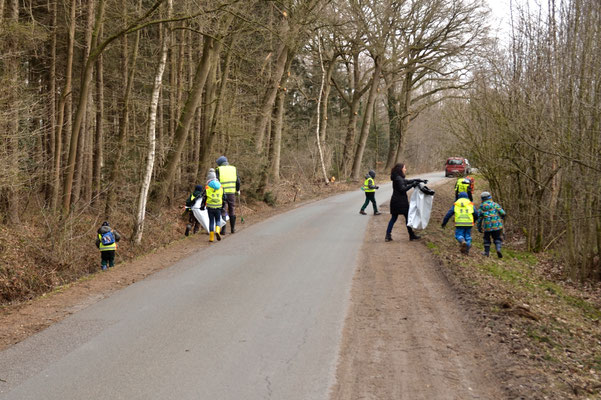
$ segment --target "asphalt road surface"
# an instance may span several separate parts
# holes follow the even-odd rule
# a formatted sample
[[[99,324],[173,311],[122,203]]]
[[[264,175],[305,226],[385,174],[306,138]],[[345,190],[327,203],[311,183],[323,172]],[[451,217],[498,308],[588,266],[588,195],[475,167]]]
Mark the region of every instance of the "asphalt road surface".
[[[83,310],[18,344],[0,353],[0,399],[203,399],[220,400],[285,399],[290,400],[327,399],[334,381],[342,331],[353,275],[369,217],[359,215],[358,211],[364,200],[363,192],[357,190],[306,205],[251,226],[196,254]],[[387,176],[377,176],[380,187],[376,195],[379,202],[389,201],[392,189]],[[420,176],[433,182],[444,177],[442,172]],[[366,211],[371,215],[371,204]]]

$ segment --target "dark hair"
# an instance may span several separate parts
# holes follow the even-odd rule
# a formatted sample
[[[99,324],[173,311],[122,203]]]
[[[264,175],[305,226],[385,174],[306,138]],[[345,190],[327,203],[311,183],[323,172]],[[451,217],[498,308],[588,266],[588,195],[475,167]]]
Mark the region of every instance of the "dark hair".
[[[405,178],[405,174],[403,172],[403,168],[406,166],[402,163],[397,163],[391,170],[391,175],[398,175],[402,177],[403,178]]]

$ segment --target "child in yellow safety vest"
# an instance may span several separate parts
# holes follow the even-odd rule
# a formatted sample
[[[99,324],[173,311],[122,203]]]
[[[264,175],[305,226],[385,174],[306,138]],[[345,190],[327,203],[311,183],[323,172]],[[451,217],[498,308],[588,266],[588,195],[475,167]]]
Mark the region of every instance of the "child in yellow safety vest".
[[[207,176],[207,184],[201,206],[201,210],[207,209],[209,220],[209,241],[213,243],[215,236],[219,242],[221,239],[220,229],[221,221],[221,214],[224,202],[224,190],[216,176],[215,171],[211,168]]]
[[[117,246],[117,243],[120,239],[120,234],[109,226],[109,224],[106,220],[97,231],[96,245],[99,249],[101,253],[101,267],[103,271],[107,271],[107,267],[114,267],[115,254]]]
[[[459,199],[459,193],[464,192],[466,193],[470,201],[473,201],[473,187],[474,185],[473,178],[468,176],[464,177],[459,177],[455,185],[455,200]]]
[[[375,191],[380,188],[375,185],[375,179],[376,173],[372,169],[365,175],[365,179],[363,187],[361,188],[365,193],[366,198],[364,203],[360,210],[360,214],[366,215],[365,209],[371,201],[372,203],[374,215],[379,215],[380,213],[377,208],[375,197]]]
[[[444,229],[451,216],[455,215],[455,239],[459,242],[461,253],[468,255],[471,247],[472,238],[471,237],[471,230],[478,217],[478,213],[474,206],[472,201],[468,198],[468,194],[465,192],[460,192],[457,200],[444,217],[441,227]]]

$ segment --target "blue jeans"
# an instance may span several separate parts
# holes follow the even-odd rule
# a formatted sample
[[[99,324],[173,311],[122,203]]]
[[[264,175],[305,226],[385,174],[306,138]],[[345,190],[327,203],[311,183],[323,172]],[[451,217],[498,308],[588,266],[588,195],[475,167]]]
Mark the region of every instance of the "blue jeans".
[[[207,207],[208,214],[209,220],[209,232],[214,232],[215,230],[215,226],[216,224],[220,226],[221,214],[221,208],[215,208]]]
[[[470,226],[459,226],[455,228],[455,237],[460,244],[463,240],[464,241],[466,242],[468,247],[471,247],[472,238],[471,237],[471,231],[472,227]]]

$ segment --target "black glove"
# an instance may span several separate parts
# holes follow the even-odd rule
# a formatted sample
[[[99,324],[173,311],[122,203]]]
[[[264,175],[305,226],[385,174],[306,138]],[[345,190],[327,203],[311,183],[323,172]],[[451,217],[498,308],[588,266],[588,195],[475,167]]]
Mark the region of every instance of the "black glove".
[[[375,186],[375,189],[379,189],[379,186]]]
[[[204,211],[206,207],[204,206],[202,206],[201,205],[200,210]]]
[[[426,180],[422,180],[423,183],[425,184],[429,183],[428,182],[427,178]]]

